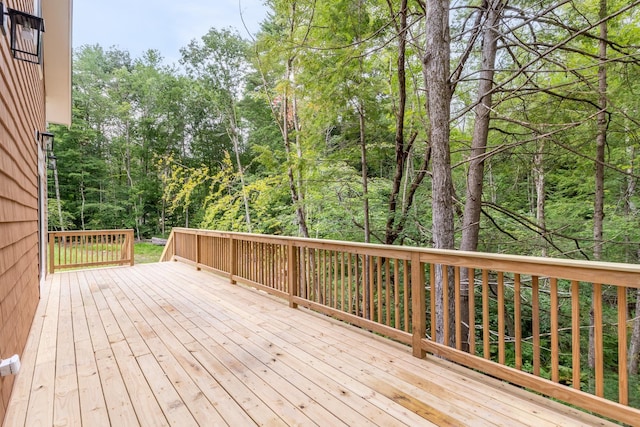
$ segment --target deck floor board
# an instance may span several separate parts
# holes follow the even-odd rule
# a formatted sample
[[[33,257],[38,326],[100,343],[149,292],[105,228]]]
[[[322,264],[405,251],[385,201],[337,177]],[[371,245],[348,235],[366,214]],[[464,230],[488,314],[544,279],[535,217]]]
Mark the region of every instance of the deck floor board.
[[[613,424],[434,357],[423,360],[413,358],[409,348],[304,309],[292,310],[287,303],[246,287],[229,284],[227,280],[180,263],[167,263],[66,272],[49,276],[35,319],[5,420],[4,427],[41,425],[184,426],[302,425],[389,426],[471,425],[476,426],[573,426]]]

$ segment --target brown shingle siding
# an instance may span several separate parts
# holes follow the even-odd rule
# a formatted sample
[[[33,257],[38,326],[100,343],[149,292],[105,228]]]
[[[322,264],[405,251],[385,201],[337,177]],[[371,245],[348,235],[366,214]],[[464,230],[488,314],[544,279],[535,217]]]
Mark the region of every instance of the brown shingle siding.
[[[0,38],[0,322],[0,357],[5,358],[17,353],[22,356],[39,297],[38,254],[38,177],[36,131],[45,131],[45,111],[44,86],[38,65],[17,61],[11,57],[7,36]],[[3,419],[13,384],[13,377],[0,378],[0,425]],[[7,6],[22,10],[31,11],[33,3],[29,1],[9,1]]]

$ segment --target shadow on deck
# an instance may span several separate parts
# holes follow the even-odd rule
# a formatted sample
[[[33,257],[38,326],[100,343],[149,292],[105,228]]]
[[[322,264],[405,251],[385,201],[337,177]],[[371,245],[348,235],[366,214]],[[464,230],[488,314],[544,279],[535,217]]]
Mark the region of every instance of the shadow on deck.
[[[4,425],[134,426],[303,425],[411,425],[533,426],[614,425],[605,421],[432,356],[423,361],[412,356],[409,348],[304,309],[290,309],[286,303],[245,287],[230,285],[227,280],[181,263],[162,263],[94,270],[72,271],[50,276],[36,315]]]

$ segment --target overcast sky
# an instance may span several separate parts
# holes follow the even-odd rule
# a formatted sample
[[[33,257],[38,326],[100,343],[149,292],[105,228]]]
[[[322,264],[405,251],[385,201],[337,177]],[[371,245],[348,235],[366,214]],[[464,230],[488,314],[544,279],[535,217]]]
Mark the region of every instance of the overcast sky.
[[[179,59],[179,49],[187,45],[192,39],[201,37],[212,27],[220,28],[233,27],[245,38],[249,37],[242,23],[241,14],[250,32],[254,35],[259,29],[259,24],[266,16],[266,8],[261,0],[158,0],[154,1],[146,0],[73,0],[73,46],[77,47],[87,44],[99,44],[106,48],[113,46],[129,51],[134,59],[147,49],[158,49],[168,63],[175,62]]]

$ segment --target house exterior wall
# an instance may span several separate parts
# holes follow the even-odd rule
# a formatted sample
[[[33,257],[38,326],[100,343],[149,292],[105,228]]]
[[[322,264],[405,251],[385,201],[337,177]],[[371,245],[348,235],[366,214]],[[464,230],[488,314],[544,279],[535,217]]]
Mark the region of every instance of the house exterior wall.
[[[36,131],[46,131],[45,114],[45,94],[41,66],[15,60],[11,55],[8,34],[4,36],[0,32],[0,358],[7,358],[14,354],[22,356],[39,298],[38,169],[38,144],[36,140]],[[3,420],[13,386],[14,376],[0,378],[0,425]],[[34,0],[6,1],[4,6],[33,13]]]

